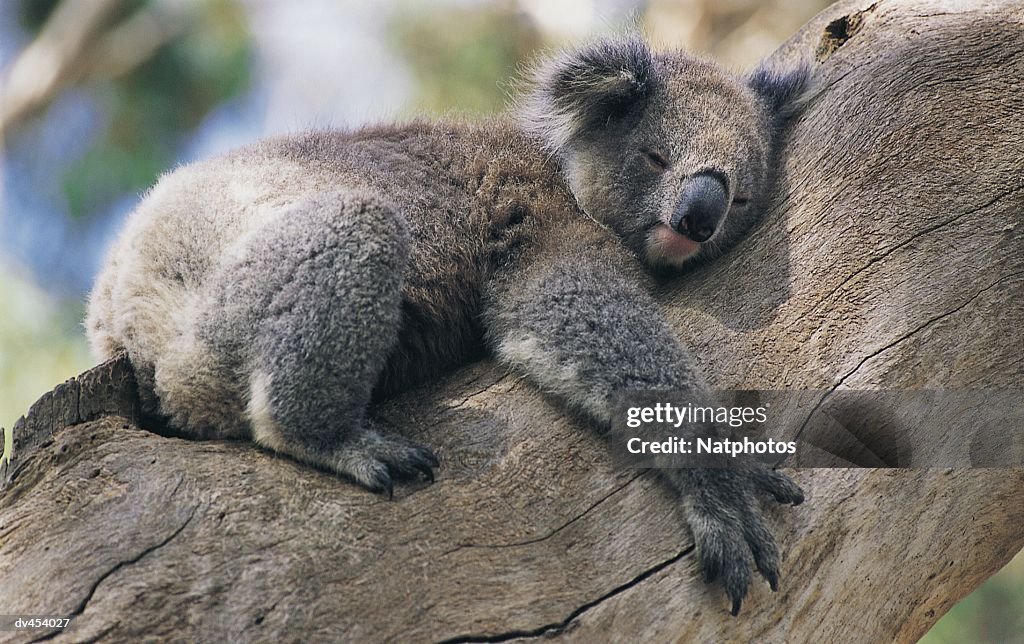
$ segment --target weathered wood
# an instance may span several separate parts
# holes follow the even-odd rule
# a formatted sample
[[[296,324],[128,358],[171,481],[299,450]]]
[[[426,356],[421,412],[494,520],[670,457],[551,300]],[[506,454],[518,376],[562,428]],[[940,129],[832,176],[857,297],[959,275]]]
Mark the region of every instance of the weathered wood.
[[[16,431],[19,447],[0,506],[0,605],[5,613],[74,614],[75,627],[55,640],[178,638],[209,640],[525,640],[552,633],[583,642],[622,636],[659,641],[914,641],[950,607],[1024,547],[1024,472],[1017,470],[803,470],[792,473],[810,495],[799,509],[771,509],[771,521],[783,546],[784,576],[779,594],[757,583],[738,618],[730,618],[722,589],[698,581],[690,538],[669,496],[649,474],[614,468],[602,442],[549,404],[530,386],[486,361],[392,402],[379,413],[405,433],[437,447],[444,463],[436,483],[400,487],[393,502],[243,443],[193,442],[154,435],[113,414],[60,430],[60,424],[91,419],[84,378],[49,396]],[[664,302],[679,332],[720,387],[838,390],[846,388],[1023,388],[1022,329],[1024,322],[1024,11],[1019,2],[842,2],[812,21],[776,55],[812,59],[819,92],[796,127],[784,167],[788,178],[764,224],[732,254],[665,289]],[[134,414],[132,401],[102,410]],[[25,637],[0,630],[0,641]]]
[[[139,407],[134,374],[130,364],[124,356],[120,356],[58,386],[35,402],[26,415],[19,418],[12,430],[14,458],[10,463],[0,461],[0,487],[10,487],[22,470],[27,470],[40,450],[53,444],[55,435],[66,427],[92,421],[108,415],[123,416],[131,422],[139,420]]]

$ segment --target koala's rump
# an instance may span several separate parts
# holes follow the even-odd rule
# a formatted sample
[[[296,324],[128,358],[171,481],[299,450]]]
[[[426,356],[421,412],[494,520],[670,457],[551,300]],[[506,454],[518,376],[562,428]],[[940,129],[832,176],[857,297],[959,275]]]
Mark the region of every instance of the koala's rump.
[[[127,349],[144,387],[156,391],[159,399],[187,397],[173,392],[173,381],[188,379],[209,390],[211,399],[242,401],[245,393],[235,374],[243,372],[244,357],[209,343],[196,329],[225,324],[215,290],[224,273],[245,260],[252,239],[270,222],[287,214],[310,195],[348,191],[382,193],[379,173],[346,171],[336,168],[313,169],[307,164],[256,150],[181,168],[161,179],[132,215],[110,253],[89,302],[88,336],[98,358],[105,359],[120,349]],[[404,181],[390,182],[385,202],[406,205],[400,215],[407,223],[412,241],[403,291],[402,324],[397,344],[380,379],[378,393],[389,393],[462,361],[479,350],[481,334],[475,313],[479,306],[479,286],[485,268],[469,239],[480,232],[474,232],[466,196]],[[232,411],[241,417],[241,407]]]

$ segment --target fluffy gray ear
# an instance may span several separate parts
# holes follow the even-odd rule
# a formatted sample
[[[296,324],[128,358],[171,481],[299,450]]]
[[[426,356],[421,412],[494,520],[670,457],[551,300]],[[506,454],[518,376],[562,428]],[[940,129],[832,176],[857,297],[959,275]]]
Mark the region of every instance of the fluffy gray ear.
[[[810,68],[805,62],[790,69],[779,69],[769,63],[764,62],[747,76],[747,84],[753,90],[774,120],[781,122],[798,115],[804,108],[810,97]]]
[[[549,149],[557,151],[586,129],[603,126],[611,120],[629,113],[648,99],[656,85],[650,48],[638,37],[599,40],[581,49],[565,52],[535,66],[528,91],[520,98],[517,108],[520,124],[528,132],[540,137]]]

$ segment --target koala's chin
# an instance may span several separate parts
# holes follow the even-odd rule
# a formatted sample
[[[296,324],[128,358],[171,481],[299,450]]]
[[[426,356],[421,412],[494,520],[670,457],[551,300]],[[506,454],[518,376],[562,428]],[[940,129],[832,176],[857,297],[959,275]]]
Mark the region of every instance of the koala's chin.
[[[701,251],[703,244],[695,241],[673,230],[667,225],[663,223],[658,223],[647,233],[645,259],[648,264],[655,267],[680,268],[689,260],[697,256]]]

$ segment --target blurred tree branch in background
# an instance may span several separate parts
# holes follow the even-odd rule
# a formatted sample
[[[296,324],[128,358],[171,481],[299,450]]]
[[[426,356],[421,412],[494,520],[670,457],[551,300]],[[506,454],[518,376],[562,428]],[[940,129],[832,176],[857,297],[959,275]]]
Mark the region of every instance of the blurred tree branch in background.
[[[195,17],[194,13],[184,11],[178,3],[159,2],[152,8],[142,7],[135,11],[131,16],[114,26],[97,41],[86,71],[90,78],[113,78],[126,74],[148,60],[165,44],[184,32]]]
[[[725,64],[739,68],[751,68],[790,34],[796,31],[813,16],[830,4],[834,0],[649,0],[643,13],[643,27],[655,41],[670,46],[681,46],[710,55]]]
[[[110,78],[124,74],[152,57],[161,46],[183,31],[187,25],[186,12],[168,3],[158,3],[152,7],[142,6],[120,21],[115,19],[130,5],[126,0],[64,0],[55,7],[36,38],[15,60],[0,83],[0,140],[5,139],[11,128],[46,105],[63,90],[83,78]]]
[[[0,76],[0,138],[10,159],[24,159],[30,149],[36,176],[19,180],[18,184],[40,183],[35,193],[45,195],[53,186],[57,198],[45,205],[52,211],[65,213],[70,220],[88,220],[110,212],[114,204],[148,188],[167,167],[181,161],[183,148],[211,112],[249,89],[251,50],[246,11],[239,0],[22,0],[16,7],[23,33],[32,38]],[[37,143],[62,137],[67,144],[55,148],[58,158],[49,158]],[[17,217],[43,217],[38,207],[19,207]],[[60,114],[70,115],[78,126],[62,122]],[[33,196],[21,195],[22,203],[33,203]]]

